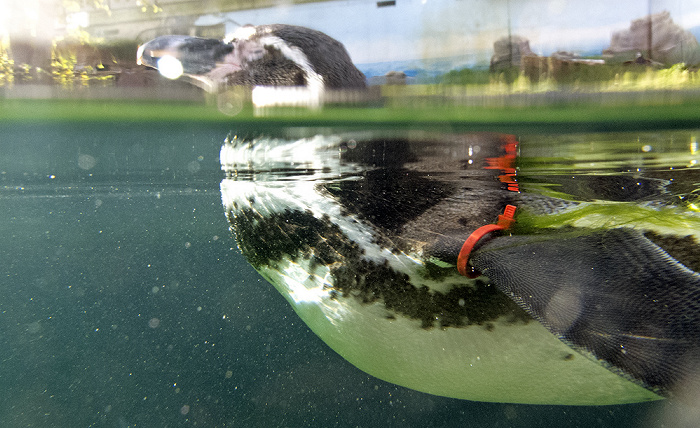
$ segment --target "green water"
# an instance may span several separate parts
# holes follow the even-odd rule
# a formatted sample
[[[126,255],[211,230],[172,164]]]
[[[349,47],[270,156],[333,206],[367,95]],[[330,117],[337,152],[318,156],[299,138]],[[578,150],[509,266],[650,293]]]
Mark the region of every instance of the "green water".
[[[535,406],[468,402],[427,395],[377,380],[356,369],[324,345],[298,318],[284,299],[243,260],[228,232],[220,201],[218,152],[227,132],[239,129],[249,134],[296,124],[317,126],[325,121],[361,128],[354,116],[282,118],[273,123],[254,115],[232,118],[193,106],[139,106],[79,104],[72,110],[37,102],[3,100],[0,169],[0,386],[0,427],[319,426],[383,426],[528,427],[551,426],[610,427],[667,426],[695,415],[685,408],[663,402],[599,407]],[[552,189],[542,177],[565,172],[632,175],[636,167],[648,174],[662,174],[663,170],[686,168],[675,198],[698,190],[698,172],[691,144],[700,123],[684,109],[673,107],[658,122],[643,124],[644,132],[630,131],[637,119],[627,118],[622,136],[598,133],[615,121],[591,122],[577,119],[523,125],[525,119],[514,120],[513,128],[522,133],[522,161],[529,167],[531,192],[557,191],[572,196],[572,190]],[[488,117],[472,123],[432,113],[428,125],[434,128],[446,123],[450,131],[488,129]],[[382,126],[381,115],[398,115],[387,123],[419,127],[410,117],[381,109],[379,118],[366,126]],[[596,133],[572,133],[564,124],[577,122],[577,131],[588,128]],[[490,125],[498,131],[508,129],[509,119]],[[687,113],[674,125],[667,119],[682,110]]]

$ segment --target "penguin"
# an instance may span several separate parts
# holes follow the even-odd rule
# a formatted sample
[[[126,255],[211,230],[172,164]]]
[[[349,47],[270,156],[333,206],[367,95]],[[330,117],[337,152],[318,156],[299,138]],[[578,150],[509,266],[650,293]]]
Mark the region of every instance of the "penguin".
[[[230,228],[242,254],[284,296],[307,325],[333,349],[357,367],[378,378],[427,393],[469,400],[537,404],[592,405],[628,403],[675,397],[695,402],[700,385],[700,218],[691,206],[684,210],[662,177],[546,176],[547,182],[571,193],[567,198],[522,191],[516,178],[517,139],[499,134],[429,135],[410,133],[397,137],[322,135],[294,140],[260,137],[250,140],[228,136],[219,155],[225,176],[221,184],[222,200]],[[476,238],[463,259],[463,249],[479,229],[497,223]]]
[[[365,76],[355,67],[342,43],[319,31],[299,26],[273,24],[256,26],[244,26],[222,40],[176,35],[158,37],[140,46],[137,52],[137,64],[158,69],[165,77],[176,78],[184,75],[209,92],[219,92],[231,86],[305,87],[318,90],[329,89],[362,89],[366,87]]]

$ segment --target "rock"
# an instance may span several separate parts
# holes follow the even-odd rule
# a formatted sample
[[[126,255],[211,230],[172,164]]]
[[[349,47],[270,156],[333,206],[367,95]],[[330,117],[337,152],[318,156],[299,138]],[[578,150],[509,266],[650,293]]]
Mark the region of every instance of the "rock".
[[[665,64],[685,63],[689,65],[694,65],[700,63],[700,45],[694,35],[673,22],[668,11],[658,13],[646,16],[632,21],[629,29],[618,31],[613,33],[610,46],[602,52],[607,61],[619,62],[635,60],[640,53],[648,59]],[[649,59],[649,40],[650,18],[651,20],[651,54]]]
[[[407,75],[403,72],[399,71],[392,71],[387,72],[384,76],[374,76],[369,79],[369,85],[406,85],[409,79]]]
[[[385,84],[390,85],[405,85],[407,82],[407,76],[404,72],[396,71],[389,71],[385,76],[385,80],[386,78]]]
[[[529,44],[529,40],[521,36],[515,35],[499,38],[494,44],[494,53],[490,62],[490,71],[497,71],[513,67],[520,67],[522,56],[536,56],[531,50]]]

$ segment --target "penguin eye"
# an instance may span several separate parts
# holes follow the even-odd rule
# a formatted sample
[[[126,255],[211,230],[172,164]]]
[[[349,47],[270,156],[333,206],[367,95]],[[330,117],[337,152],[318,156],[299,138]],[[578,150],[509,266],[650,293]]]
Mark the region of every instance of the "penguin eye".
[[[252,50],[248,53],[247,58],[250,61],[258,60],[264,56],[264,49],[260,47],[259,47]]]
[[[242,60],[246,62],[250,62],[261,59],[265,55],[265,50],[262,45],[247,40],[243,40],[235,45],[237,56]]]

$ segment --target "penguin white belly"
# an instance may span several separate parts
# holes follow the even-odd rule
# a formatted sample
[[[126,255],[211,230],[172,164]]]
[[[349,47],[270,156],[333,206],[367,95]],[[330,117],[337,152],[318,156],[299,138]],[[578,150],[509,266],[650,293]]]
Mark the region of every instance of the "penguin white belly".
[[[328,293],[327,275],[322,271],[310,277],[305,268],[287,260],[276,269],[261,269],[260,273],[277,288],[311,330],[346,360],[365,372],[383,380],[430,394],[477,401],[569,405],[604,405],[656,400],[661,397],[615,374],[598,364],[574,352],[537,322],[512,322],[505,317],[483,326],[476,325],[461,328],[421,329],[421,321],[399,317],[390,319],[382,303],[363,304],[352,298],[331,298]]]

